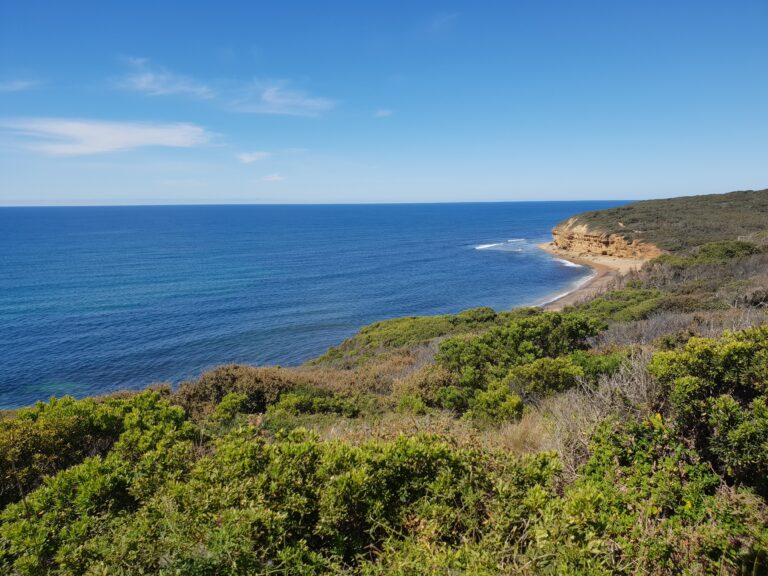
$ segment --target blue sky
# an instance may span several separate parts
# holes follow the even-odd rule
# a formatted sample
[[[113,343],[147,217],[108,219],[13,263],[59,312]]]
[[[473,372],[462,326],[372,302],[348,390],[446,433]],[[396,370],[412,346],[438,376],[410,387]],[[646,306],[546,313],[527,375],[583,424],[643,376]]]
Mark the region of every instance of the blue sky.
[[[0,0],[0,205],[467,201],[647,198],[768,187],[768,1],[631,1],[337,2],[68,1]]]

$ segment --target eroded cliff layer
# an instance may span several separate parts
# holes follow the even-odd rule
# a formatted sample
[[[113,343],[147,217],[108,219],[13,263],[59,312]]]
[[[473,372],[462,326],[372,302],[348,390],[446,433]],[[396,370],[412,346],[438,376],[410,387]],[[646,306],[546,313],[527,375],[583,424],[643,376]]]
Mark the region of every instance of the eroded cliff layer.
[[[586,225],[579,223],[578,218],[572,218],[555,227],[552,232],[554,246],[573,255],[604,255],[624,258],[643,259],[650,259],[662,254],[661,250],[652,244],[636,239],[630,241],[620,234],[608,234],[591,230]]]

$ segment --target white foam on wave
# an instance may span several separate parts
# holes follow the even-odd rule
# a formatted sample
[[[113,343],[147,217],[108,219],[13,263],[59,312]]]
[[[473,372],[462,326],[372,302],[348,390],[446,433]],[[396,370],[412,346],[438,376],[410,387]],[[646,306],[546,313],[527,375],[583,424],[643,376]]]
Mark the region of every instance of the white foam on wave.
[[[513,239],[509,239],[504,242],[491,243],[485,244],[481,244],[474,247],[477,250],[482,250],[496,248],[504,248],[511,244],[515,244],[527,241],[523,238],[515,238]],[[504,251],[517,252],[521,252],[522,248],[519,249],[511,250],[508,249]]]
[[[554,259],[559,262],[565,266],[570,267],[584,268],[586,266],[579,264],[570,261],[558,258]]]
[[[597,274],[597,271],[593,271],[592,273],[577,281],[571,284],[567,290],[561,293],[551,296],[540,302],[535,303],[532,305],[541,307],[558,300],[577,290],[595,278]]]

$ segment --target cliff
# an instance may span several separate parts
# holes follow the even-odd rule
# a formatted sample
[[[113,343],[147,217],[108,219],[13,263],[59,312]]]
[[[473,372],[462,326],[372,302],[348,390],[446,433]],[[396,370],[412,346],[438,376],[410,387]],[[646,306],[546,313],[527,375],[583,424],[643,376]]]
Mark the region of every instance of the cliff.
[[[573,256],[588,255],[638,259],[650,259],[660,255],[664,252],[653,244],[637,239],[627,239],[624,235],[616,233],[611,234],[591,229],[586,225],[581,223],[577,217],[573,217],[555,227],[552,232],[553,238],[553,246],[557,249],[567,252]]]
[[[747,237],[764,232],[768,227],[768,189],[756,191],[741,191],[728,193],[634,202],[617,207],[578,214],[556,227],[556,245],[593,254],[638,254],[659,255],[652,248],[649,253],[647,246],[651,245],[662,251],[674,253],[690,249],[706,243]]]

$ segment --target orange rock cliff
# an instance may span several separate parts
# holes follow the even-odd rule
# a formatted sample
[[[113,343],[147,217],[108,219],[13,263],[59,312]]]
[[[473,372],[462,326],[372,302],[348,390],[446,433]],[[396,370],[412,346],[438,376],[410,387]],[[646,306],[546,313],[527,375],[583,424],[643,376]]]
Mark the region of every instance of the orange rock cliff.
[[[590,230],[586,225],[578,223],[578,219],[574,217],[556,226],[552,231],[553,239],[552,245],[556,248],[574,256],[583,255],[605,255],[623,258],[646,259],[651,259],[663,253],[659,248],[654,245],[637,239],[629,241],[620,234],[610,234]]]

